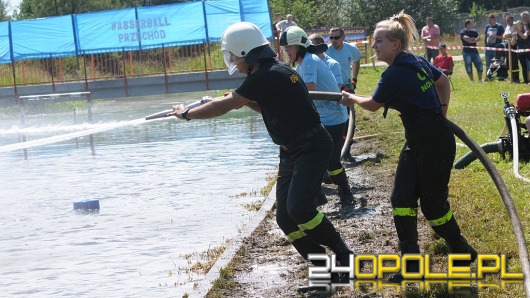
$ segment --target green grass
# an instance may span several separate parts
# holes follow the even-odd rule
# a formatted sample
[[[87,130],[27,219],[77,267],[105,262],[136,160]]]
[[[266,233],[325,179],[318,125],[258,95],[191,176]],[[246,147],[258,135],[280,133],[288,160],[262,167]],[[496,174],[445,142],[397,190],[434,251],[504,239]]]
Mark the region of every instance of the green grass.
[[[450,185],[450,202],[464,234],[479,253],[488,253],[505,254],[509,260],[509,272],[521,272],[517,246],[509,217],[500,195],[488,173],[479,161],[475,161],[463,170],[453,170]],[[454,90],[452,90],[448,118],[460,127],[479,144],[497,141],[504,126],[503,101],[500,96],[501,91],[510,93],[509,101],[514,105],[516,95],[530,92],[529,86],[525,84],[512,84],[508,82],[500,82],[470,83],[461,61],[457,61],[452,79]],[[358,130],[357,136],[375,134],[379,134],[375,142],[386,153],[381,165],[394,169],[396,164],[399,152],[404,141],[400,119],[396,111],[390,109],[386,120],[382,116],[382,109],[373,113],[356,108]],[[514,201],[525,232],[526,240],[530,238],[530,185],[514,177],[512,160],[503,160],[497,152],[488,155],[503,178]],[[357,91],[361,95],[371,95],[382,72],[387,67],[367,67],[361,69]],[[490,290],[479,290],[478,297],[524,297],[524,290],[521,284],[507,286],[511,292]],[[530,178],[530,164],[521,163],[519,173],[526,178]],[[457,146],[457,159],[470,151],[467,147]],[[434,236],[429,240],[435,242],[431,246],[423,249],[438,250]],[[500,280],[494,278],[499,285]],[[464,143],[457,139],[457,143]]]

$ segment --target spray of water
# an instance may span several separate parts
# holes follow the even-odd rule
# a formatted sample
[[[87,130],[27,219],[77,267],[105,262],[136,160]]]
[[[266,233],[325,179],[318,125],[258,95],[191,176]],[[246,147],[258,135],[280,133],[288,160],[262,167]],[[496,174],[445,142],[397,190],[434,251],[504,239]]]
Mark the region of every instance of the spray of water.
[[[133,120],[127,121],[123,121],[111,123],[102,123],[91,125],[91,127],[83,130],[59,135],[25,142],[1,146],[0,147],[0,152],[7,152],[20,149],[25,149],[54,143],[71,139],[101,132],[122,127],[132,125],[138,125],[146,122],[145,118],[141,118]]]

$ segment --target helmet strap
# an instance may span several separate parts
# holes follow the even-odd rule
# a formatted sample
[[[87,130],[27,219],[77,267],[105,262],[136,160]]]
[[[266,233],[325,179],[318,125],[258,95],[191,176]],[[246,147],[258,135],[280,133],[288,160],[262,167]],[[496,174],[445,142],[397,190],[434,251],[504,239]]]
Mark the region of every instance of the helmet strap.
[[[302,58],[302,60],[307,52],[307,49],[306,48],[302,46],[298,46],[299,50],[297,51],[295,61],[294,60],[293,65],[294,67],[294,62],[295,62],[299,59],[297,58]]]

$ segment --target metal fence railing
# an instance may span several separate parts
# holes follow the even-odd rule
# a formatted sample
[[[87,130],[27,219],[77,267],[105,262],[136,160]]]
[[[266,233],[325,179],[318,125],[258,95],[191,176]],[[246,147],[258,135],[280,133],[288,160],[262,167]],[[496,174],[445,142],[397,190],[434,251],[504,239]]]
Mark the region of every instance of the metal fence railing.
[[[12,87],[45,84],[55,85],[70,82],[83,81],[87,82],[99,80],[156,75],[167,75],[190,72],[207,72],[226,68],[225,67],[219,43],[205,43],[203,44],[165,47],[154,49],[132,51],[126,50],[119,52],[110,52],[69,57],[62,57],[21,60],[13,63],[0,65],[0,87]]]

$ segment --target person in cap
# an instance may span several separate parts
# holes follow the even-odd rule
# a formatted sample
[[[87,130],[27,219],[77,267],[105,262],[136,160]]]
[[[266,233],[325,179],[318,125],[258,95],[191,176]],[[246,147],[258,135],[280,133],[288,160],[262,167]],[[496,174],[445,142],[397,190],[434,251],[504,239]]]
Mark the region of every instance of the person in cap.
[[[231,25],[224,31],[221,41],[221,49],[230,74],[237,72],[247,75],[244,81],[236,90],[193,109],[187,109],[183,104],[174,106],[174,113],[177,118],[186,120],[199,119],[206,119],[223,115],[234,109],[246,106],[261,114],[265,125],[273,142],[279,146],[279,166],[276,187],[276,221],[288,240],[305,260],[312,253],[326,253],[326,246],[335,253],[340,264],[347,265],[351,251],[331,222],[323,213],[317,210],[316,199],[321,186],[322,178],[328,166],[333,149],[333,142],[329,134],[321,123],[319,115],[306,87],[299,75],[289,66],[275,59],[276,54],[270,46],[268,41],[257,26],[248,22],[239,22]],[[349,281],[349,276],[334,274],[336,280]],[[313,261],[314,265],[323,266],[317,261]]]
[[[339,92],[340,89],[334,75],[330,69],[316,54],[325,52],[328,46],[323,43],[316,45],[312,44],[304,30],[297,26],[294,26],[287,29],[280,37],[280,44],[284,49],[291,63],[296,66],[296,70],[310,91]],[[339,197],[339,202],[341,206],[352,206],[354,200],[349,183],[346,171],[340,160],[341,153],[344,142],[342,137],[348,120],[348,113],[346,107],[335,102],[324,100],[316,100],[315,105],[319,113],[321,122],[332,137],[334,145],[333,152],[328,168],[328,173],[332,181],[337,187],[337,193]]]
[[[453,59],[451,55],[447,53],[447,48],[445,44],[441,43],[439,46],[440,54],[434,58],[433,65],[437,67],[447,76],[448,76],[452,75],[453,71],[454,63]]]

